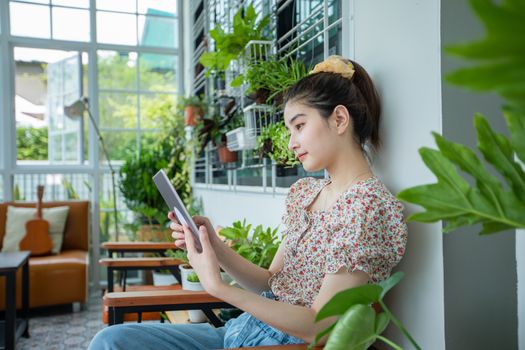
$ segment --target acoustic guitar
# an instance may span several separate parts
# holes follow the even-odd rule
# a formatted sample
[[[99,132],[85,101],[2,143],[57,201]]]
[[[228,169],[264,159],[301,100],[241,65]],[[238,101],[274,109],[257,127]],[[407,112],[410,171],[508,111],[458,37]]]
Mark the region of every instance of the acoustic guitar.
[[[37,195],[38,199],[36,208],[37,208],[35,219],[29,221],[25,224],[26,234],[19,244],[20,250],[31,251],[31,256],[48,254],[52,248],[52,241],[49,234],[49,223],[42,218],[42,201],[44,190],[44,186],[40,185],[37,188]]]

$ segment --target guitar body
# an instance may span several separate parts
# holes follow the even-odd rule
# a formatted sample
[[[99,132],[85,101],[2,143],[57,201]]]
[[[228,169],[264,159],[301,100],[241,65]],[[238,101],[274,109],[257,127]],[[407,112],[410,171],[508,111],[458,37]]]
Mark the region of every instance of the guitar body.
[[[44,188],[43,186],[38,186],[38,197],[36,218],[27,222],[25,226],[26,230],[26,234],[19,244],[20,250],[31,251],[31,256],[48,254],[52,248],[52,241],[49,235],[49,225],[48,221],[42,219],[42,200]]]

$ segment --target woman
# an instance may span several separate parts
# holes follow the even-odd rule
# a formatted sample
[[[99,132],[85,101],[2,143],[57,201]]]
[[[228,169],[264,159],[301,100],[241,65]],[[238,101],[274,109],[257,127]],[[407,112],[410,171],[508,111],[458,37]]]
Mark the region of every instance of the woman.
[[[406,227],[402,213],[402,206],[373,173],[369,166],[365,149],[377,149],[380,144],[379,131],[380,103],[371,79],[361,66],[339,56],[332,56],[316,66],[312,72],[289,89],[285,97],[284,120],[290,135],[289,148],[294,152],[306,171],[326,170],[331,178],[327,179],[302,178],[292,185],[286,200],[286,212],[282,218],[286,228],[283,234],[283,241],[269,269],[260,268],[237,254],[221,241],[206,217],[195,217],[203,250],[198,254],[188,228],[179,224],[173,214],[169,214],[176,246],[188,250],[188,258],[205,289],[211,294],[245,311],[241,316],[228,322],[225,327],[215,328],[207,324],[191,325],[137,324],[108,327],[96,336],[90,347],[94,349],[121,349],[141,348],[198,350],[312,342],[317,334],[334,322],[333,318],[314,323],[317,312],[339,291],[387,278],[404,253],[406,242]],[[243,289],[224,284],[220,276],[220,267],[230,274]]]

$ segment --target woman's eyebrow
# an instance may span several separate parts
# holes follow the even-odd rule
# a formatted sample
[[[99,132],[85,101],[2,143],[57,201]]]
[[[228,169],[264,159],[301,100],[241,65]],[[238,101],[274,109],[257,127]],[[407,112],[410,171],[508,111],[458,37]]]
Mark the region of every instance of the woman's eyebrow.
[[[292,124],[296,119],[302,116],[306,116],[307,115],[303,113],[299,113],[295,115],[289,120],[288,124]]]

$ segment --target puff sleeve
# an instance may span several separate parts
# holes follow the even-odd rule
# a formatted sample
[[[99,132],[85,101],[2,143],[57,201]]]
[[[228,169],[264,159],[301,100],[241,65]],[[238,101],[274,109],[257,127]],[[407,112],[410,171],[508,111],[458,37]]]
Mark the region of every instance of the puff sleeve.
[[[361,270],[369,275],[369,281],[375,283],[388,278],[392,269],[401,259],[405,250],[407,235],[407,228],[402,213],[403,207],[396,199],[385,201],[373,196],[359,196],[347,200],[340,226],[333,233],[328,249],[325,269],[325,273],[335,273],[342,268],[346,268],[350,272]]]
[[[311,180],[311,178],[301,178],[294,183],[290,188],[285,201],[285,212],[280,220],[285,227],[283,231],[283,236],[290,232],[293,228],[299,224],[297,220],[301,209],[301,201],[304,195],[303,193],[305,188]]]

